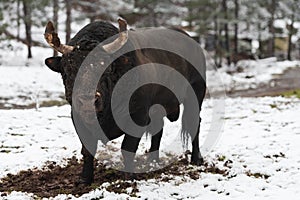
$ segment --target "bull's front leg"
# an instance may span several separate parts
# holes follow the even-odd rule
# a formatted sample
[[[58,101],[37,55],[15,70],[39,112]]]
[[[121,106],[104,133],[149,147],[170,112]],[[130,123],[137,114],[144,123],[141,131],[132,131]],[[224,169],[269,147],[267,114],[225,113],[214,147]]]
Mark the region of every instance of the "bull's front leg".
[[[83,156],[83,166],[80,178],[79,183],[80,184],[90,185],[94,180],[94,155],[92,155],[82,144],[82,148],[81,153]],[[96,147],[95,148],[96,150]]]
[[[76,183],[79,184],[89,185],[93,182],[94,178],[94,157],[96,153],[98,140],[94,138],[87,128],[85,127],[83,122],[75,123],[75,121],[74,117],[78,117],[75,119],[79,119],[80,118],[74,114],[76,113],[72,112],[72,119],[77,133],[79,137],[82,144],[81,155],[82,153],[83,159],[83,166],[79,181]],[[87,147],[84,145],[88,145]]]
[[[134,171],[135,166],[134,165],[134,159],[141,137],[136,137],[126,134],[123,140],[121,148],[123,159],[124,167],[124,171],[126,172],[133,173]]]

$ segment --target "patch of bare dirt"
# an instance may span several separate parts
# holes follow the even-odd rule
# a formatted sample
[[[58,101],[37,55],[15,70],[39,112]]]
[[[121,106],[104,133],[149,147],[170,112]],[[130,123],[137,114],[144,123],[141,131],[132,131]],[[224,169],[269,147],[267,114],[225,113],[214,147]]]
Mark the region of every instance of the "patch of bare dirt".
[[[171,180],[176,176],[186,176],[192,179],[199,179],[202,172],[207,173],[220,174],[224,176],[228,175],[228,169],[221,169],[212,164],[205,163],[204,166],[199,167],[195,167],[189,164],[186,158],[182,158],[165,168],[152,172],[135,174],[134,180],[123,172],[110,168],[108,168],[98,161],[95,162],[95,182],[90,186],[77,185],[76,183],[80,174],[82,167],[82,161],[79,161],[74,157],[68,160],[66,166],[60,166],[53,162],[47,164],[41,169],[31,169],[22,171],[15,175],[9,174],[0,180],[0,193],[1,191],[3,196],[12,191],[20,191],[34,194],[38,197],[53,197],[59,194],[72,194],[76,196],[80,196],[93,190],[100,187],[103,183],[107,182],[110,183],[105,189],[117,193],[125,193],[127,188],[131,188],[130,196],[136,196],[136,192],[138,192],[137,183],[136,181],[143,180],[154,179],[167,182]]]

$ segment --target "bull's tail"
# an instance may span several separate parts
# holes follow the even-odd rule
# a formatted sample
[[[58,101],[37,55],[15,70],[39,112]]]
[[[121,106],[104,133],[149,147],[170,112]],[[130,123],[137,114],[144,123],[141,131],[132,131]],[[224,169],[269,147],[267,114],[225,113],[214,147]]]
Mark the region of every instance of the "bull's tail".
[[[182,122],[181,135],[182,145],[183,149],[188,149],[189,146],[188,146],[190,138],[191,138],[191,141],[193,141],[195,137],[198,137],[200,125],[201,120],[200,116],[193,119],[188,118],[186,113],[184,111],[182,118]]]
[[[188,146],[188,142],[191,136],[192,141],[197,135],[198,135],[200,123],[200,116],[199,116],[203,99],[203,97],[199,94],[201,90],[195,90],[198,92],[196,98],[192,95],[193,91],[192,89],[188,89],[187,92],[187,97],[184,101],[184,108],[182,116],[182,122],[181,137],[184,150],[185,148],[186,150]]]

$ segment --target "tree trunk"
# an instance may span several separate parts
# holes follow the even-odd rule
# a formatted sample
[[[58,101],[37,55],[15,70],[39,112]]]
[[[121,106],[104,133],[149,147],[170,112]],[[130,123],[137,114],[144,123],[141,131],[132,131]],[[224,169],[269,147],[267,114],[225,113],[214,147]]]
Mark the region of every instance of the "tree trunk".
[[[238,53],[238,22],[239,18],[238,20],[239,16],[239,4],[238,0],[236,0],[234,1],[235,5],[235,19],[236,21],[234,25],[234,54],[237,55]]]
[[[94,22],[96,20],[96,16],[90,16],[89,19],[90,19],[90,23]]]
[[[31,19],[31,7],[29,2],[25,0],[23,0],[23,4],[24,20],[25,28],[27,44],[28,52],[28,58],[32,58],[32,54],[31,49],[32,45],[31,28],[32,24]]]
[[[275,31],[274,22],[275,18],[276,4],[276,0],[272,0],[272,2],[270,6],[270,9],[271,17],[269,21],[269,31],[272,36],[268,43],[268,56],[272,56],[271,57],[275,55]]]
[[[294,33],[294,13],[292,16],[291,23],[288,28],[289,29],[288,40],[288,45],[287,58],[288,60],[292,60],[291,56],[292,48],[292,42],[291,40]]]
[[[188,20],[188,27],[191,31],[192,27],[192,21],[193,23],[192,16],[192,8],[190,7],[188,7],[188,17],[189,15],[187,22]]]
[[[222,35],[222,32],[223,30],[221,26],[223,24],[219,23],[218,26],[218,46],[217,50],[218,54],[218,60],[219,58],[217,65],[218,68],[221,68],[223,65],[223,53],[224,55],[223,48],[223,44],[222,44],[224,39]]]
[[[20,0],[18,0],[17,3],[17,37],[18,41],[20,37],[20,21],[21,17],[20,12]]]
[[[157,14],[153,11],[151,11],[152,25],[152,26],[157,27],[158,27],[157,16]]]
[[[263,47],[263,43],[261,37],[261,32],[262,28],[261,27],[261,23],[258,23],[257,27],[258,25],[258,35],[259,49],[259,53],[258,57],[261,59],[262,58],[264,58],[263,52],[264,53]]]
[[[222,3],[223,10],[224,14],[225,23],[224,23],[225,39],[225,50],[226,52],[225,51],[227,62],[228,66],[229,65],[231,64],[230,53],[230,43],[229,38],[228,21],[227,0],[223,0]]]
[[[300,59],[300,44],[298,44],[299,57]],[[298,43],[299,43],[299,42],[298,41]]]
[[[58,0],[53,0],[53,21],[55,28],[55,30],[58,30],[58,11],[59,9]],[[53,50],[53,56],[57,56],[58,54],[59,53],[55,50]]]
[[[215,54],[214,57],[214,61],[217,67],[220,68],[221,63],[219,63],[218,58],[221,57],[220,52],[219,38],[218,33],[218,19],[216,15],[214,17],[214,30],[215,34],[214,43]]]
[[[70,41],[71,33],[71,4],[70,0],[65,0],[66,6],[66,31],[65,29],[66,33],[66,44]]]

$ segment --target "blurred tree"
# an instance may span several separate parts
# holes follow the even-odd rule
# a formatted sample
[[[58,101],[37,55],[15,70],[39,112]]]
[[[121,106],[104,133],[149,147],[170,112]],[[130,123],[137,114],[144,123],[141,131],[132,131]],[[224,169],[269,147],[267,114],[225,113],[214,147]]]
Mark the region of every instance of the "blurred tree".
[[[19,40],[20,36],[20,22],[21,18],[20,7],[21,2],[19,1],[21,0],[17,0],[17,20],[16,18],[17,22],[17,37]]]
[[[229,30],[228,26],[229,22],[228,9],[228,4],[227,6],[228,1],[226,0],[222,0],[222,14],[224,18],[223,23],[225,35],[225,52],[226,56],[225,54],[227,61],[227,62],[228,67],[231,63],[230,52],[230,45]]]
[[[108,1],[94,0],[73,0],[72,3],[74,10],[80,11],[81,15],[78,19],[80,20],[83,19],[87,18],[92,22],[96,20],[96,19],[109,20],[115,21],[116,19],[120,14],[120,13],[125,12],[132,8],[132,2],[127,0],[112,0]]]
[[[205,0],[200,1],[198,0],[186,0],[186,5],[188,9],[188,15],[186,19],[189,23],[190,28],[191,27],[196,27],[196,31],[201,35],[199,36],[204,36],[211,32],[214,28],[213,19],[217,16],[220,11],[220,9],[217,5],[217,1]]]
[[[288,33],[288,41],[287,58],[288,60],[292,60],[292,56],[291,54],[293,49],[292,38],[297,32],[298,30],[294,27],[295,22],[300,20],[300,15],[299,11],[300,5],[300,0],[284,0],[286,1],[281,1],[279,4],[280,12],[281,10],[281,17],[285,19],[286,19],[287,23],[286,26]]]
[[[268,27],[270,38],[268,42],[268,52],[267,56],[272,57],[270,56],[275,56],[275,35],[276,31],[275,30],[274,23],[278,16],[277,17],[278,5],[280,0],[266,0],[262,1],[257,1],[259,2],[259,6],[266,8],[266,9],[269,14],[268,23]]]
[[[72,4],[72,0],[65,0],[66,16],[66,22],[65,26],[66,26],[65,30],[66,34],[66,42],[67,44],[70,40],[71,36],[71,20],[72,22],[71,16]]]
[[[159,25],[158,18],[158,17],[160,13],[158,10],[158,8],[163,4],[158,0],[135,0],[134,2],[134,6],[140,14],[144,14],[143,15],[144,20],[139,19],[141,20],[139,21],[143,21],[143,25],[146,26],[152,26],[156,27]],[[162,2],[164,2],[163,0]]]
[[[136,24],[136,26],[141,27],[154,27],[170,25],[176,25],[176,26],[180,25],[182,19],[184,15],[187,11],[186,7],[184,5],[185,0],[134,0],[134,12],[138,16],[138,20]]]
[[[58,30],[58,18],[59,4],[58,0],[53,0],[53,22],[56,30]],[[58,54],[59,53],[55,50],[53,50],[53,56],[57,56]]]
[[[31,46],[45,46],[42,42],[37,41],[32,38],[32,27],[39,27],[44,25],[46,23],[42,19],[46,20],[45,16],[46,12],[46,9],[49,4],[50,0],[42,0],[38,1],[30,0],[0,0],[0,12],[3,18],[1,25],[0,24],[1,38],[3,40],[14,39],[23,43],[27,46],[28,53],[27,57],[32,58]],[[24,28],[24,31],[21,31],[21,28]]]
[[[271,37],[269,37],[268,27],[268,23],[270,16],[270,14],[264,5],[263,7],[260,1],[255,1],[241,0],[240,5],[240,9],[242,13],[241,13],[239,17],[241,22],[245,23],[246,27],[243,28],[242,32],[247,33],[249,39],[253,40],[257,40],[259,44],[259,48],[257,53],[259,58],[263,58],[267,56],[267,50],[265,50],[264,45],[265,47],[264,41]]]
[[[232,0],[187,0],[186,5],[188,9],[188,17],[185,19],[189,22],[190,26],[197,27],[197,31],[201,37],[207,38],[207,36],[213,34],[214,36],[215,61],[215,62],[218,67],[222,67],[222,59],[224,56],[227,60],[227,64],[230,65],[231,61],[230,54],[230,43],[229,28],[229,24],[233,19],[233,17],[229,11],[228,3],[232,3]]]
[[[238,53],[238,32],[239,26],[237,25],[239,25],[238,21],[239,23],[239,13],[240,1],[238,0],[234,0],[234,54],[237,55]]]
[[[32,44],[31,30],[32,26],[32,17],[31,19],[32,13],[32,1],[30,0],[22,0],[23,8],[23,17],[25,28],[26,39],[28,52],[28,58],[32,58],[32,54],[31,50]]]

